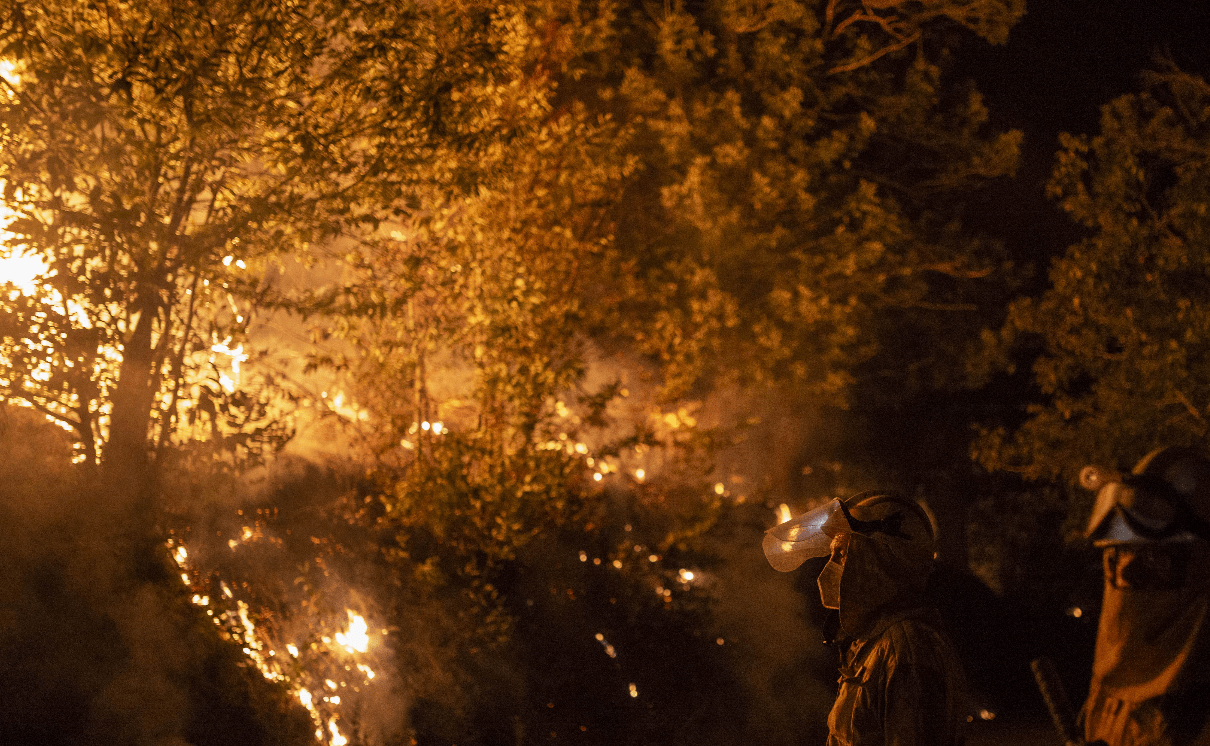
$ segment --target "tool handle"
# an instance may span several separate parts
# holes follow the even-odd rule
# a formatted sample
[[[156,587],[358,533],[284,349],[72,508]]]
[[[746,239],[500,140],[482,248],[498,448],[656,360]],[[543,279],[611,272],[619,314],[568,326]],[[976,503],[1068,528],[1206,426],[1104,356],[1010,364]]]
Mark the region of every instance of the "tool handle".
[[[1056,730],[1066,746],[1081,746],[1084,742],[1079,732],[1075,712],[1053,662],[1049,657],[1042,656],[1033,660],[1030,665],[1036,682],[1051,717]]]

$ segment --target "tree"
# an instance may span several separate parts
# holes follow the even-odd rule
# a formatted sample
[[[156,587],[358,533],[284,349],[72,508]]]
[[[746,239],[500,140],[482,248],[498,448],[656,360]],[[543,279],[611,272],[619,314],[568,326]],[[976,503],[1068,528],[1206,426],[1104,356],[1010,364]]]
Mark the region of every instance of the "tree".
[[[145,473],[151,453],[170,441],[183,421],[209,417],[227,435],[262,413],[230,377],[245,354],[240,344],[271,275],[273,257],[303,254],[365,213],[354,208],[354,189],[374,167],[372,142],[391,141],[401,130],[392,126],[413,113],[407,106],[371,107],[362,96],[369,66],[383,79],[394,73],[356,41],[375,9],[364,4],[207,0],[194,2],[98,3],[63,0],[53,3],[11,2],[0,18],[0,54],[13,65],[0,91],[0,176],[13,237],[5,251],[41,257],[49,269],[36,294],[9,292],[4,302],[0,354],[5,359],[4,396],[31,405],[75,432],[83,461],[103,459],[128,476]],[[404,27],[406,9],[388,17]]]
[[[978,276],[993,269],[992,258],[960,227],[962,197],[984,180],[1012,173],[1020,133],[990,133],[980,97],[950,71],[949,47],[965,32],[999,43],[1023,10],[1018,3],[850,4],[806,2],[667,4],[661,8],[638,2],[611,7],[613,40],[607,54],[588,56],[588,72],[561,95],[586,99],[636,127],[635,152],[639,162],[616,213],[616,241],[610,243],[599,323],[603,338],[631,343],[663,367],[667,396],[696,396],[714,386],[781,383],[843,403],[856,368],[879,350],[875,321],[881,316],[915,310],[970,310],[937,292],[935,278]]]
[[[1206,309],[1210,265],[1205,248],[1210,237],[1206,213],[1210,180],[1210,87],[1200,78],[1167,67],[1147,76],[1147,90],[1116,99],[1102,109],[1100,134],[1094,137],[1065,135],[1048,191],[1088,234],[1051,264],[1050,285],[1039,297],[1015,301],[992,349],[1000,362],[1029,359],[1038,397],[1018,427],[989,430],[976,447],[976,458],[988,468],[1019,472],[1024,478],[1073,486],[1082,465],[1129,466],[1151,449],[1174,444],[1193,445],[1205,443],[1210,400],[1210,313]]]
[[[989,133],[978,95],[944,76],[946,36],[967,25],[999,40],[1020,11],[1013,3],[979,5],[994,12],[984,24],[963,13],[975,5],[941,3],[946,12],[917,14],[914,5],[869,11],[833,6],[826,34],[823,5],[784,3],[753,12],[723,4],[660,8],[639,3],[567,3],[466,4],[432,11],[443,32],[432,53],[457,72],[431,93],[442,127],[428,161],[408,165],[413,180],[349,253],[340,286],[302,302],[346,348],[316,360],[353,373],[352,396],[367,412],[390,558],[412,579],[478,604],[476,631],[462,643],[468,654],[517,634],[536,647],[544,633],[522,601],[527,583],[585,597],[558,567],[576,541],[599,548],[600,569],[623,577],[605,599],[650,599],[675,585],[680,563],[702,558],[699,542],[725,508],[727,488],[711,471],[726,437],[696,426],[695,401],[738,384],[747,396],[781,384],[843,401],[855,367],[876,352],[877,323],[906,308],[944,314],[961,307],[939,293],[931,275],[964,279],[987,271],[984,246],[963,233],[957,216],[968,188],[1011,171],[1018,135]],[[652,379],[659,393],[627,413],[610,368],[632,376],[635,391]],[[701,624],[703,616],[687,613],[668,624]],[[658,561],[632,562],[640,545]],[[679,592],[669,614],[685,611]]]

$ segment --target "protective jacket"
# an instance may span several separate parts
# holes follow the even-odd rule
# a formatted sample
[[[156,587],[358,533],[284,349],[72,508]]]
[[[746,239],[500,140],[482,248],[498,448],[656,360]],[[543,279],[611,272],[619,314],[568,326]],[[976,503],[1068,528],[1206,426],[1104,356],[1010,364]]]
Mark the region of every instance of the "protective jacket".
[[[837,643],[842,649],[838,697],[829,715],[828,746],[958,746],[963,743],[969,704],[964,674],[958,657],[936,611],[922,605],[920,599],[926,574],[889,540],[876,534],[869,536],[854,534],[850,539],[841,588]]]
[[[1210,551],[1201,542],[1184,546],[1111,546],[1104,551],[1105,584],[1103,605],[1098,630],[1090,692],[1082,712],[1087,741],[1101,740],[1110,746],[1210,746]],[[1163,582],[1172,572],[1179,572],[1182,582]]]
[[[1148,454],[1129,475],[1100,476],[1098,467],[1086,467],[1080,481],[1099,490],[1086,535],[1103,549],[1104,588],[1089,696],[1082,711],[1086,740],[1114,746],[1210,746],[1210,462],[1199,452],[1183,448],[1166,448]]]

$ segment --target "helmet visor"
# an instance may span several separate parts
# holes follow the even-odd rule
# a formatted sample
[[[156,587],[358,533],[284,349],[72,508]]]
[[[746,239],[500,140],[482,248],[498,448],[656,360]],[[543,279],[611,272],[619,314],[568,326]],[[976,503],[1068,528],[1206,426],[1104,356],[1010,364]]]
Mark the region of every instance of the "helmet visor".
[[[1095,539],[1107,526],[1107,521],[1122,498],[1122,490],[1130,489],[1118,481],[1113,481],[1104,485],[1098,490],[1090,519],[1085,532],[1085,537]]]
[[[1098,492],[1085,536],[1099,542],[1123,543],[1127,541],[1143,541],[1160,539],[1172,531],[1177,517],[1175,506],[1162,490],[1139,477],[1127,477],[1122,481],[1114,481],[1104,485]],[[1128,533],[1122,533],[1125,528],[1129,529]]]
[[[834,536],[851,530],[838,498],[829,503],[767,530],[763,542],[764,553],[771,566],[777,571],[786,572],[794,570],[809,558],[828,556],[831,552],[831,543]]]

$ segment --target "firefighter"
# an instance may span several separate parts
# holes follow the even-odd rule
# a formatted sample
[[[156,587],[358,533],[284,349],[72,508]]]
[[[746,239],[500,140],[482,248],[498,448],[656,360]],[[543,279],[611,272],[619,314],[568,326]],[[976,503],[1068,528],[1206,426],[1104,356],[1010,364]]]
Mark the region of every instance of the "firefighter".
[[[828,746],[955,746],[963,743],[968,706],[964,675],[955,650],[943,629],[938,612],[924,603],[923,594],[934,560],[934,532],[929,515],[918,503],[893,493],[865,492],[826,505],[766,531],[763,547],[770,564],[778,571],[789,572],[811,557],[829,557],[817,580],[822,605],[830,610],[824,634],[838,648],[841,660],[838,697],[828,717]]]
[[[1081,474],[1082,485],[1098,492],[1086,534],[1102,551],[1104,586],[1089,695],[1081,712],[1086,740],[1116,746],[1210,746],[1210,460],[1193,449],[1172,447],[1154,451],[1141,460],[1128,476],[1089,466]]]

